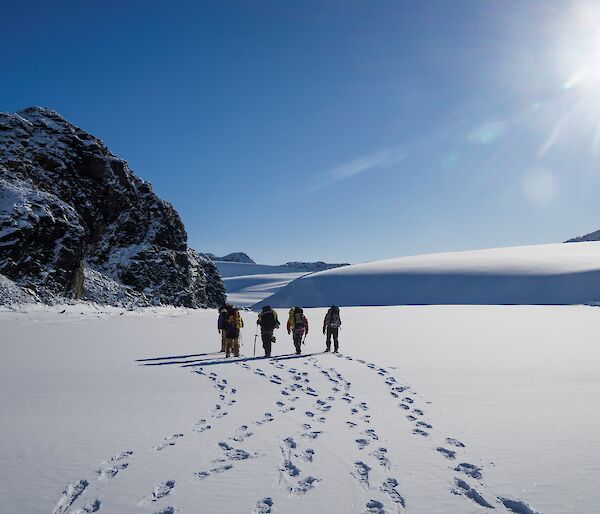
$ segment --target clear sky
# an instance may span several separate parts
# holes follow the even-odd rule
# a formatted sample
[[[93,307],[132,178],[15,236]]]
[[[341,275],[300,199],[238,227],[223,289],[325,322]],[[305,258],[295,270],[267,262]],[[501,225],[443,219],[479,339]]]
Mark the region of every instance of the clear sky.
[[[135,173],[153,183],[156,193],[173,203],[186,225],[191,247],[220,254],[243,250],[262,263],[277,263],[290,260],[365,261],[418,253],[559,241],[600,228],[600,9],[598,1],[476,0],[280,1],[23,1],[3,0],[1,8],[0,111],[13,111],[32,105],[48,106],[105,141],[114,153],[127,160]]]

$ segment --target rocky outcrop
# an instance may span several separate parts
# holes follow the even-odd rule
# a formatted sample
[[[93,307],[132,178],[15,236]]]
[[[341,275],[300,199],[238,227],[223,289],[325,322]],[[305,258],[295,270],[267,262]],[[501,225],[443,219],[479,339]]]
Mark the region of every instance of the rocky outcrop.
[[[214,263],[187,247],[187,234],[175,209],[152,191],[151,185],[133,174],[125,161],[112,154],[102,141],[68,122],[57,113],[44,108],[30,108],[16,113],[0,113],[0,273],[44,299],[62,296],[120,304],[134,300],[139,304],[197,307],[215,306],[225,300],[224,287]]]
[[[588,234],[570,239],[564,242],[567,242],[565,243],[581,242],[585,242],[600,241],[600,230],[599,230]]]
[[[255,264],[255,261],[249,257],[246,253],[240,252],[236,252],[228,254],[222,257],[218,257],[211,253],[204,254],[211,260],[217,262],[231,262],[242,263]]]

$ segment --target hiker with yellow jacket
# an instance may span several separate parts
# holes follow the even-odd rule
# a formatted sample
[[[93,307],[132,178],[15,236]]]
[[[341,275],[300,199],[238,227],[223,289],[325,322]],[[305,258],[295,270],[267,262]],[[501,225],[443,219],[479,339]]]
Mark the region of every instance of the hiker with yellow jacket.
[[[303,337],[305,338],[308,333],[309,327],[307,319],[303,313],[303,309],[299,307],[294,307],[290,309],[287,325],[287,330],[288,334],[293,333],[293,340],[296,352],[297,355],[301,354],[301,348]]]

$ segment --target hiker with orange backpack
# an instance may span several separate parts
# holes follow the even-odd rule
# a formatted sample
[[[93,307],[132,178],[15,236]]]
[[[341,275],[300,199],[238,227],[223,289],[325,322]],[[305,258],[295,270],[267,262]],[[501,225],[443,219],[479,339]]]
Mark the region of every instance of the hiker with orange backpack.
[[[301,346],[303,342],[303,337],[305,339],[309,329],[308,321],[303,313],[303,309],[299,307],[294,307],[290,309],[287,325],[287,330],[288,334],[293,333],[293,340],[297,355],[301,355]]]

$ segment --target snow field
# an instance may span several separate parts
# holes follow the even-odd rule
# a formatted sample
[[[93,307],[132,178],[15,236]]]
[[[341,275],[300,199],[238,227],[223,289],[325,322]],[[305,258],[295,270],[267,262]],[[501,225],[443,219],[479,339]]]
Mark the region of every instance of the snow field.
[[[0,365],[3,453],[7,456],[0,477],[1,512],[221,512],[225,513],[376,512],[483,512],[494,506],[494,512],[593,512],[600,498],[595,489],[598,466],[598,351],[594,336],[600,311],[592,307],[470,307],[354,308],[342,310],[341,355],[321,354],[325,344],[319,331],[324,309],[306,310],[311,325],[304,356],[291,355],[292,339],[280,330],[272,359],[225,359],[214,351],[219,345],[215,312],[157,309],[122,314],[117,310],[79,312],[71,305],[63,314],[57,308],[1,313],[0,321],[6,357]],[[245,311],[242,354],[251,355],[256,315]]]

